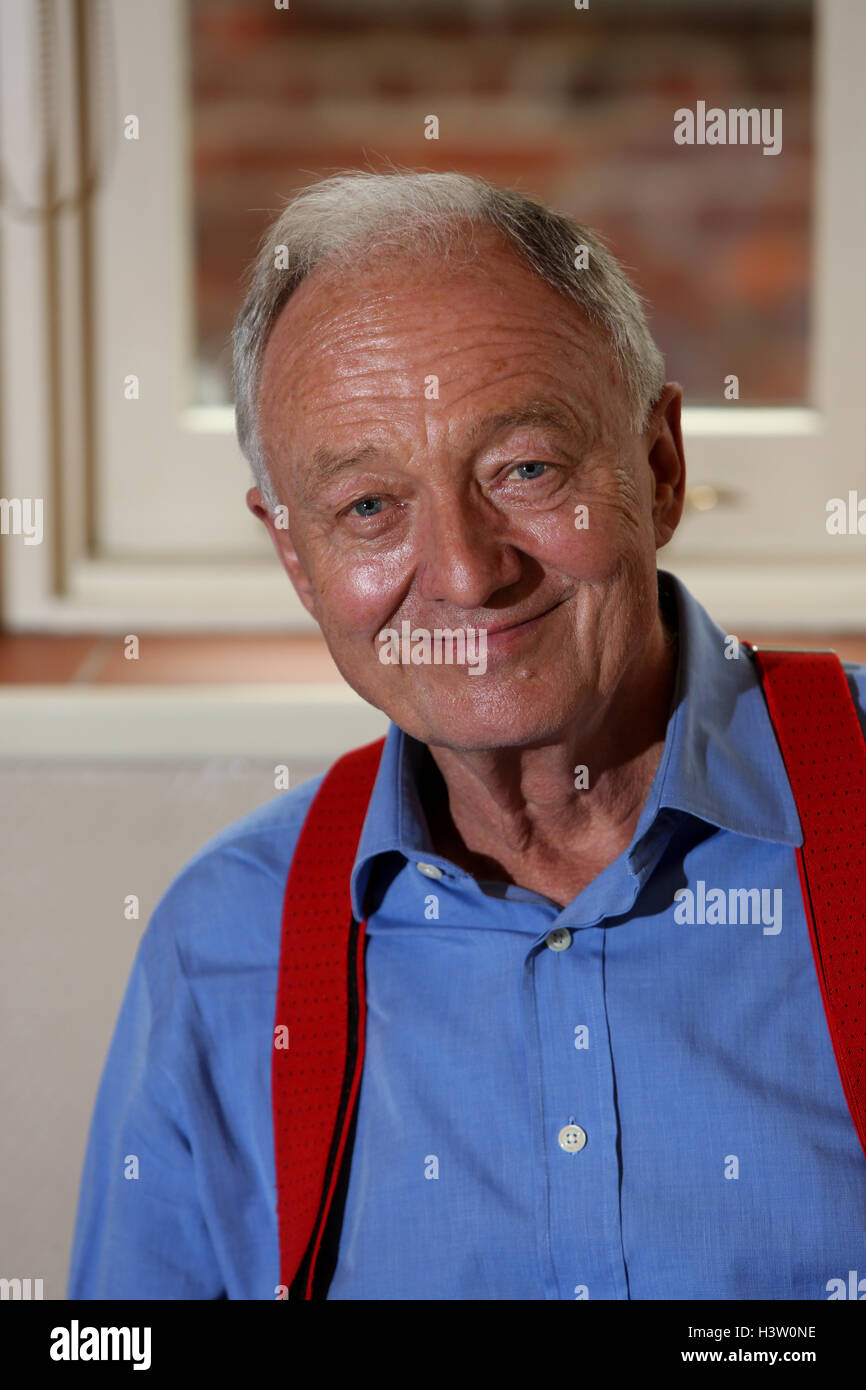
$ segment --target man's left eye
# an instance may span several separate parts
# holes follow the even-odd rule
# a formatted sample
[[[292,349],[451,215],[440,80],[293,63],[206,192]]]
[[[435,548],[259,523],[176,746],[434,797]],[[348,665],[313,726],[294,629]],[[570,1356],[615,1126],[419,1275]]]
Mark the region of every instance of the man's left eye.
[[[538,461],[532,461],[516,465],[512,472],[511,476],[515,473],[520,474],[522,480],[530,480],[542,476],[543,470],[547,469],[548,465],[546,463]]]
[[[353,504],[350,510],[354,515],[364,518],[368,518],[379,514],[382,509],[383,499],[377,496],[368,496]]]

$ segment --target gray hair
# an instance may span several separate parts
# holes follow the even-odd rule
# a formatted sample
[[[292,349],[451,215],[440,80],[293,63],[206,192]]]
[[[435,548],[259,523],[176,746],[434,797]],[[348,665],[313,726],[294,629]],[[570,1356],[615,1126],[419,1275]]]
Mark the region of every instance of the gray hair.
[[[641,433],[665,383],[664,360],[648,329],[641,298],[597,233],[513,190],[499,189],[477,178],[458,173],[370,172],[351,171],[323,179],[299,191],[267,231],[248,274],[249,287],[232,334],[237,436],[266,506],[272,513],[278,505],[258,427],[258,392],[264,348],[282,308],[303,279],[324,261],[346,269],[356,266],[360,247],[375,252],[405,248],[407,231],[421,244],[447,257],[455,233],[467,225],[488,224],[496,228],[543,280],[571,300],[606,334],[623,377],[631,407],[631,429]],[[577,247],[587,248],[586,267],[575,268]]]

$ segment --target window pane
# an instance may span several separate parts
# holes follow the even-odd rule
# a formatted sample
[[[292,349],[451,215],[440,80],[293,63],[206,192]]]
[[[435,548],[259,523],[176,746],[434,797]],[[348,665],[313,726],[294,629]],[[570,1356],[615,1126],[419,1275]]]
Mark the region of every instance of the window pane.
[[[737,374],[741,405],[809,403],[813,7],[810,0],[641,0],[609,0],[578,11],[563,0],[436,0],[324,0],[280,10],[262,0],[190,0],[198,401],[206,404],[230,401],[229,332],[242,297],[240,277],[267,222],[294,190],[335,169],[400,166],[474,173],[534,195],[600,231],[651,304],[651,326],[667,361],[668,377],[683,382],[687,404],[723,404],[725,376]],[[752,143],[697,143],[701,133],[721,133],[711,110],[766,110],[767,130]],[[674,113],[684,107],[695,113],[695,144],[676,144]],[[424,139],[427,115],[439,119],[439,140]]]

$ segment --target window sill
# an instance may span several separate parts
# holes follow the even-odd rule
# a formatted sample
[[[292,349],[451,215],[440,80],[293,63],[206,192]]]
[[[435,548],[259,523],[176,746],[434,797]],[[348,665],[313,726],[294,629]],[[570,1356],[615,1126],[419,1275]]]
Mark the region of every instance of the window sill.
[[[345,683],[203,685],[191,683],[166,685],[11,684],[0,687],[0,758],[68,760],[152,759],[265,758],[279,764],[313,760],[330,762],[344,752],[382,736],[389,725],[385,716],[358,697]]]
[[[139,660],[124,660],[122,638],[27,635],[0,636],[0,758],[61,760],[266,758],[276,763],[310,760],[328,763],[349,749],[381,737],[389,724],[384,714],[365,703],[340,677],[322,638],[315,636],[143,637]],[[866,634],[750,631],[748,637],[761,645],[833,648],[843,660],[866,664]]]

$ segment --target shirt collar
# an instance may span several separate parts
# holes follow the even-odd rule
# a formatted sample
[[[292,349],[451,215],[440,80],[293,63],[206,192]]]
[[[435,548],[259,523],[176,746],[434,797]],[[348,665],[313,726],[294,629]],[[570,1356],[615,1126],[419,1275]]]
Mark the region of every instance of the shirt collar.
[[[677,680],[663,755],[645,810],[652,817],[663,806],[685,811],[723,829],[776,843],[802,845],[803,837],[793,796],[763,694],[757,669],[746,648],[719,626],[677,577],[659,570],[660,594],[666,592],[675,597],[680,645]]]
[[[710,616],[676,575],[658,571],[659,592],[676,614],[679,643],[677,675],[662,757],[634,835],[629,858],[639,858],[639,845],[663,808],[688,813],[718,827],[763,840],[795,846],[804,843],[796,807],[752,658]],[[428,753],[425,746],[390,723],[351,878],[352,906],[356,919],[363,920],[363,902],[374,861],[381,855],[393,854],[447,868],[449,863],[435,852],[418,790]]]

